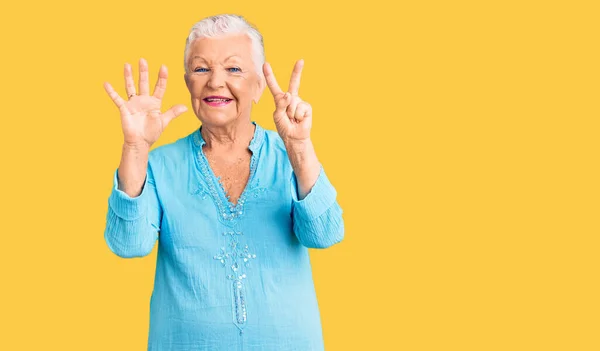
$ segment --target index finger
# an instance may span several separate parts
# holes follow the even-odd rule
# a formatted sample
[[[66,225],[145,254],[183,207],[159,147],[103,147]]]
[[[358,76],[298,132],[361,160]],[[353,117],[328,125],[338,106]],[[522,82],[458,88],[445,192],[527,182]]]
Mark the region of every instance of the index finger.
[[[263,66],[263,72],[265,76],[266,82],[269,88],[269,89],[274,97],[283,93],[283,92],[279,86],[269,63],[265,63]]]
[[[296,63],[293,70],[290,81],[289,86],[288,92],[289,92],[293,95],[298,95],[298,92],[300,84],[302,70],[304,63],[305,62],[301,59],[296,62]]]

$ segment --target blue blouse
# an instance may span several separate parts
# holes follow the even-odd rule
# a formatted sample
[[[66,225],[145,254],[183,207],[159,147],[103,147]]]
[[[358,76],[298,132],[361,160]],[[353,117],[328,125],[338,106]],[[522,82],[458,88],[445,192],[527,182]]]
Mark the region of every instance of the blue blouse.
[[[211,169],[201,147],[205,144],[199,129],[172,143],[158,147],[150,152],[146,179],[141,194],[133,198],[118,189],[118,169],[114,173],[114,183],[110,196],[104,237],[111,251],[124,259],[149,255],[158,239],[158,247],[155,280],[150,302],[150,317],[148,350],[222,350],[307,351],[324,349],[319,310],[314,287],[308,248],[328,248],[341,241],[344,235],[342,211],[336,200],[336,191],[321,168],[317,182],[305,198],[299,201],[296,180],[283,141],[275,131],[266,130],[255,124],[254,136],[249,146],[252,153],[249,180],[236,206],[229,201],[220,182]]]

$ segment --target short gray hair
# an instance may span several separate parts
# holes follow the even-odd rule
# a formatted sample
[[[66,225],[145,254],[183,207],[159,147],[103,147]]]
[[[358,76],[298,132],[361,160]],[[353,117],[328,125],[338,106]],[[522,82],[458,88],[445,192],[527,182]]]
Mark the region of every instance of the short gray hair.
[[[215,37],[228,34],[243,33],[248,35],[252,43],[252,56],[257,73],[261,77],[263,76],[262,67],[265,61],[264,46],[263,38],[261,34],[254,25],[246,21],[242,16],[231,14],[222,14],[205,18],[193,25],[186,40],[184,55],[184,65],[185,73],[188,73],[188,58],[190,46],[194,40],[205,37]]]

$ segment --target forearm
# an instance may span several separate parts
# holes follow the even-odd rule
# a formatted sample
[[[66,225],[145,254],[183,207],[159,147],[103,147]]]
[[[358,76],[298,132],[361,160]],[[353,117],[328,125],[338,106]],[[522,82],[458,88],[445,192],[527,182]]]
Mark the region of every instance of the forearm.
[[[342,210],[336,200],[337,192],[326,176],[324,169],[320,166],[319,174],[315,183],[310,189],[310,193],[303,199],[299,199],[300,194],[295,189],[292,191],[294,231],[301,244],[309,248],[327,248],[341,241],[344,236],[344,224],[342,216]],[[292,179],[292,186],[298,188],[297,180],[294,176]]]
[[[113,188],[109,198],[109,205],[104,236],[109,248],[120,257],[142,257],[150,253],[157,239],[157,233],[160,229],[160,225],[162,213],[156,190],[156,186],[151,167],[147,166],[147,177],[141,187],[142,191],[138,196],[132,197],[118,188],[117,172],[114,173]]]
[[[141,194],[143,185],[146,177],[149,149],[145,147],[137,146],[123,145],[121,160],[118,171],[118,189],[121,190],[131,197],[136,197]]]
[[[305,198],[316,182],[319,176],[321,166],[319,162],[311,140],[293,143],[291,142],[286,143],[286,149],[295,175],[297,180],[299,200]]]

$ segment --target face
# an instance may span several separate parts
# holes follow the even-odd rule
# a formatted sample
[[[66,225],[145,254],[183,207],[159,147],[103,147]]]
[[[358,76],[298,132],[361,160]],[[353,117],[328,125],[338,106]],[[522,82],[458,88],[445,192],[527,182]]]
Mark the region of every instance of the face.
[[[252,57],[252,45],[251,40],[246,34],[230,34],[222,37],[197,39],[190,45],[187,66],[189,71],[185,75],[185,81],[191,96],[192,107],[195,113],[202,123],[218,126],[224,126],[240,121],[249,120],[253,101],[257,103],[264,89],[264,80],[257,74]]]

